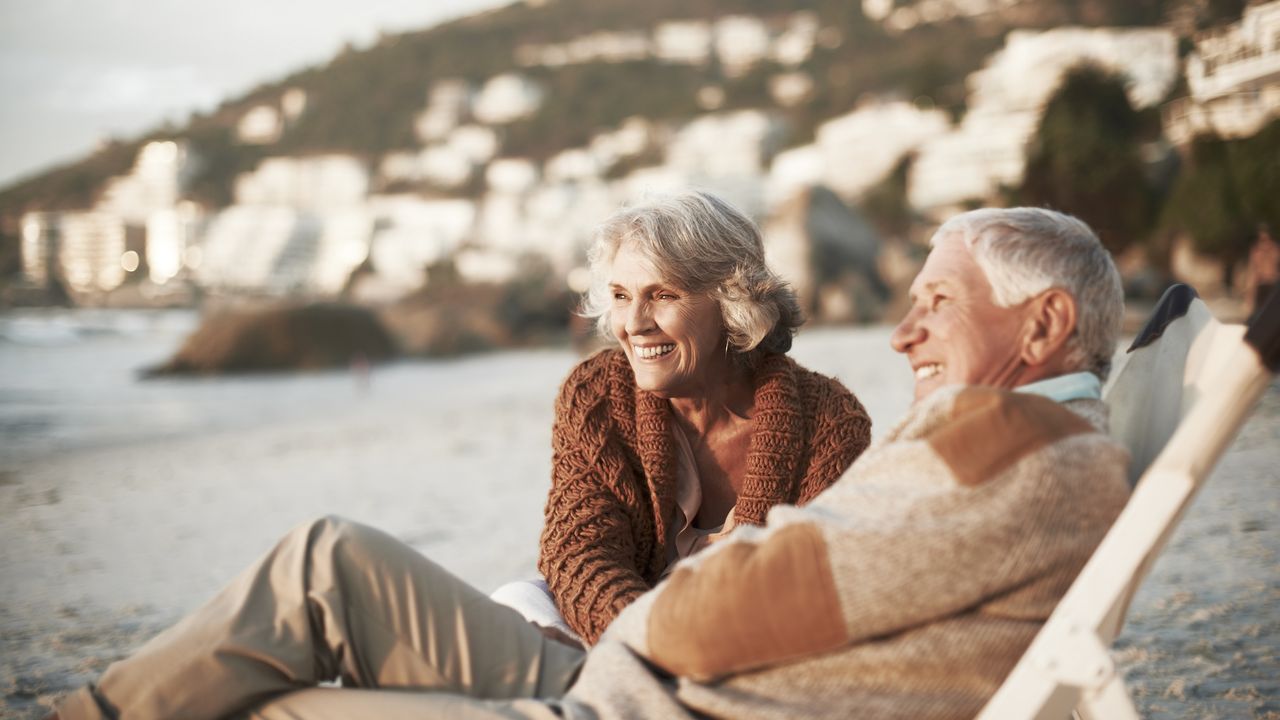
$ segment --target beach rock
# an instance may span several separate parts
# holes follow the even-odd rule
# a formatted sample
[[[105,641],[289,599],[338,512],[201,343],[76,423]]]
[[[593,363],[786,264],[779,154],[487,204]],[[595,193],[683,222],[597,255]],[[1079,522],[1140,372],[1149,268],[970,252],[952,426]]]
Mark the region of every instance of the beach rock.
[[[144,373],[148,376],[180,374],[212,374],[333,368],[384,360],[395,354],[395,344],[373,311],[358,306],[330,303],[252,310],[228,311],[214,315],[205,320],[169,361]]]
[[[428,280],[421,289],[379,310],[379,318],[396,339],[400,350],[408,356],[445,357],[470,353],[537,345],[567,338],[571,318],[578,299],[542,260],[525,257],[516,276],[505,283],[473,283],[462,280],[451,262],[441,262],[428,269]]]
[[[779,205],[765,222],[764,235],[770,266],[792,285],[805,315],[823,322],[872,322],[882,319],[884,306],[890,298],[890,290],[881,274],[879,264],[881,240],[876,231],[860,212],[848,206],[831,190],[823,186],[811,186]]]
[[[410,302],[401,303],[381,310],[381,316],[386,326],[396,337],[406,355],[426,357],[447,357],[512,347],[517,344],[511,330],[497,318],[492,308],[485,305],[468,303]]]

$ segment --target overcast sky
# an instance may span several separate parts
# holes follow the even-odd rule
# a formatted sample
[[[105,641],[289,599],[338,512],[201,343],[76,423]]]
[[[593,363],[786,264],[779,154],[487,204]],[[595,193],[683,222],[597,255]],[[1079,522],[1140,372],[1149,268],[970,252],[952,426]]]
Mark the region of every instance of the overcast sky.
[[[476,11],[508,4],[510,0],[95,0],[0,0],[0,188],[52,165],[72,160],[91,150],[104,136],[129,137],[171,119],[182,123],[194,109],[211,109],[222,99],[330,58],[346,41],[367,46],[380,32],[418,29]]]

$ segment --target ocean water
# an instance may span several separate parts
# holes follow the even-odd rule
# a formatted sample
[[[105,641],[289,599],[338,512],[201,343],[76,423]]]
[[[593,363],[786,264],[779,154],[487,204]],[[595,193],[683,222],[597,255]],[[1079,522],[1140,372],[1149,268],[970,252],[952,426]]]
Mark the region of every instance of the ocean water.
[[[0,314],[0,579],[0,717],[36,718],[58,693],[92,679],[105,665],[194,607],[294,523],[334,512],[385,528],[484,590],[532,572],[549,470],[551,406],[556,389],[577,358],[561,349],[504,352],[446,361],[399,362],[375,368],[369,376],[350,371],[226,378],[138,380],[139,370],[165,360],[198,321],[191,311],[46,311]],[[1144,716],[1157,718],[1280,717],[1280,387],[1274,383],[1188,514],[1133,603],[1125,631],[1112,651]],[[864,402],[881,432],[899,418],[910,402],[910,373],[888,346],[888,327],[806,330],[792,352],[802,364],[842,379]]]

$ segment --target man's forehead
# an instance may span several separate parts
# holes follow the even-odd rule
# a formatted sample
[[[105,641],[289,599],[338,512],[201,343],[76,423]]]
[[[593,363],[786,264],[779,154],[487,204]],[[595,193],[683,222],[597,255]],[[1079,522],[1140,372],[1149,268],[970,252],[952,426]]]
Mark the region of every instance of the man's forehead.
[[[949,233],[936,238],[924,265],[912,283],[910,291],[913,296],[925,294],[937,291],[977,285],[984,286],[988,285],[986,278],[962,237],[956,233]]]

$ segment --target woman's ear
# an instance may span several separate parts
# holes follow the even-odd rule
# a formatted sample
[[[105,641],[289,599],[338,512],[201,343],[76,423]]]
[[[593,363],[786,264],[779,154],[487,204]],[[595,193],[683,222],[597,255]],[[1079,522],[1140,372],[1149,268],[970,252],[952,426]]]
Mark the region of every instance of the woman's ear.
[[[1023,338],[1021,358],[1028,366],[1036,367],[1060,363],[1067,351],[1068,342],[1075,332],[1077,324],[1077,303],[1068,291],[1057,288],[1051,288],[1027,301],[1026,331]]]

